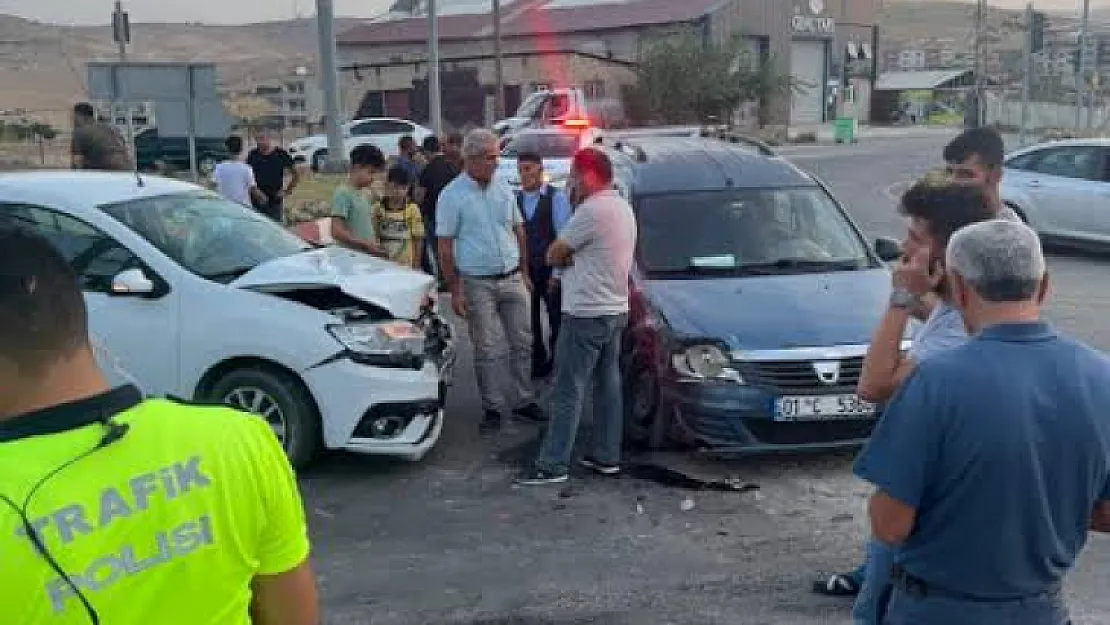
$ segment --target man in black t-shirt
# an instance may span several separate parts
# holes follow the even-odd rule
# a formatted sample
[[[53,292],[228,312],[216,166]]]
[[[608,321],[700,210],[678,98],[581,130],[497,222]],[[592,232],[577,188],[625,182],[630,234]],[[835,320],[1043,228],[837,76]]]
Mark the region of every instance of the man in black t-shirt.
[[[291,193],[299,182],[299,176],[292,158],[285,150],[274,144],[270,131],[265,131],[257,136],[257,147],[248,154],[247,163],[253,170],[258,189],[266,196],[267,201],[261,204],[255,203],[256,209],[279,223],[284,223],[283,199]],[[286,184],[286,173],[289,173],[289,180]]]
[[[419,189],[417,194],[425,227],[426,241],[435,242],[435,212],[436,203],[441,192],[460,172],[456,157],[460,154],[462,140],[459,135],[452,134],[448,136],[445,144],[441,147],[438,139],[434,136],[426,138],[423,144],[424,151],[432,157],[421,172],[418,179]],[[436,274],[431,255],[427,253],[423,255],[425,272]]]

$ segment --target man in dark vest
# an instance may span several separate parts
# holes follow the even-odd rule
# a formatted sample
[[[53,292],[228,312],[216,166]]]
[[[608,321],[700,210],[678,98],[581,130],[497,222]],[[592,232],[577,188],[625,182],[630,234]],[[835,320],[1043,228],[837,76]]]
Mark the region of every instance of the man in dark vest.
[[[517,158],[518,168],[522,189],[516,192],[517,202],[525,222],[529,260],[530,281],[533,286],[531,320],[533,339],[533,378],[545,378],[551,373],[561,311],[559,280],[559,270],[554,270],[545,263],[545,253],[572,214],[571,205],[565,193],[545,183],[542,160],[539,155],[532,153],[520,153]],[[551,332],[550,347],[545,346],[540,307],[546,304],[548,322]]]

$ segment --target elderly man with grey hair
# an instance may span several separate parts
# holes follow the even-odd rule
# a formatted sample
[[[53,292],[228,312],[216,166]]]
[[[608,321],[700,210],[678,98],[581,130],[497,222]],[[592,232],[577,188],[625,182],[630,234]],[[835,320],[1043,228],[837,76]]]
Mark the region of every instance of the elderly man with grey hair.
[[[1061,584],[1085,543],[1089,531],[1110,532],[1110,419],[1105,412],[1110,398],[1110,358],[1062,335],[1041,319],[1041,307],[1047,292],[1046,265],[1038,236],[1024,224],[996,219],[967,226],[952,236],[945,255],[952,303],[960,310],[971,339],[963,345],[932,356],[916,367],[887,407],[872,438],[855,465],[855,474],[878,487],[868,504],[873,536],[897,549],[893,592],[882,622],[886,625],[937,623],[964,625],[1024,624],[1063,625],[1069,622]]]
[[[529,271],[523,220],[511,188],[495,176],[500,153],[498,136],[488,130],[476,129],[465,135],[462,147],[465,168],[440,194],[436,206],[437,250],[444,279],[449,285],[454,312],[467,321],[474,350],[475,369],[484,415],[479,427],[481,432],[490,433],[499,429],[507,406],[499,384],[506,379],[512,386],[514,415],[525,420],[541,422],[547,419],[535,401],[531,380],[532,348]]]

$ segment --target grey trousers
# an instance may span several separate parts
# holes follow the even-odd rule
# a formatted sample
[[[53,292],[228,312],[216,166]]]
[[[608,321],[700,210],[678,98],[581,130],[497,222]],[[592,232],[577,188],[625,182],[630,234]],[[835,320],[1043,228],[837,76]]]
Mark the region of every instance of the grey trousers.
[[[520,272],[506,278],[492,279],[462,276],[462,287],[468,308],[467,321],[474,352],[475,370],[483,409],[498,411],[521,408],[535,401],[531,379],[532,355],[531,308],[530,295]],[[509,382],[513,402],[511,406],[506,402],[501,384],[505,381]]]

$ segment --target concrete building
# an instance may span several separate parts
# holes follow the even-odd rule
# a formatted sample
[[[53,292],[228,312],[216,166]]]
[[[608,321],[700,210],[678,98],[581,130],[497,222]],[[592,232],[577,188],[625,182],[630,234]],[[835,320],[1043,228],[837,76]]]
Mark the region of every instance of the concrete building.
[[[821,123],[830,117],[829,97],[845,73],[865,83],[855,90],[859,101],[868,102],[878,0],[594,0],[519,0],[503,2],[501,26],[506,109],[510,113],[529,92],[545,87],[580,86],[596,97],[619,97],[622,85],[635,81],[635,67],[644,49],[656,38],[690,31],[710,42],[738,37],[754,63],[774,63],[782,71],[791,73],[798,87],[793,94],[765,103],[766,122],[776,125],[809,125]],[[346,115],[371,114],[411,118],[418,122],[426,111],[426,91],[421,89],[427,74],[427,23],[424,17],[396,15],[359,25],[341,34],[337,40],[342,74],[342,102]],[[445,93],[450,90],[448,75],[490,94],[495,83],[491,16],[486,12],[489,3],[478,3],[476,12],[454,12],[440,17],[441,59]],[[481,113],[462,115],[454,98],[444,97],[444,113],[450,123],[467,116],[472,124],[489,121]]]
[[[324,115],[323,94],[316,76],[308,68],[298,67],[285,76],[259,82],[248,89],[249,94],[267,101],[271,107],[270,113],[259,122],[269,126],[285,129],[311,129],[322,124]]]

